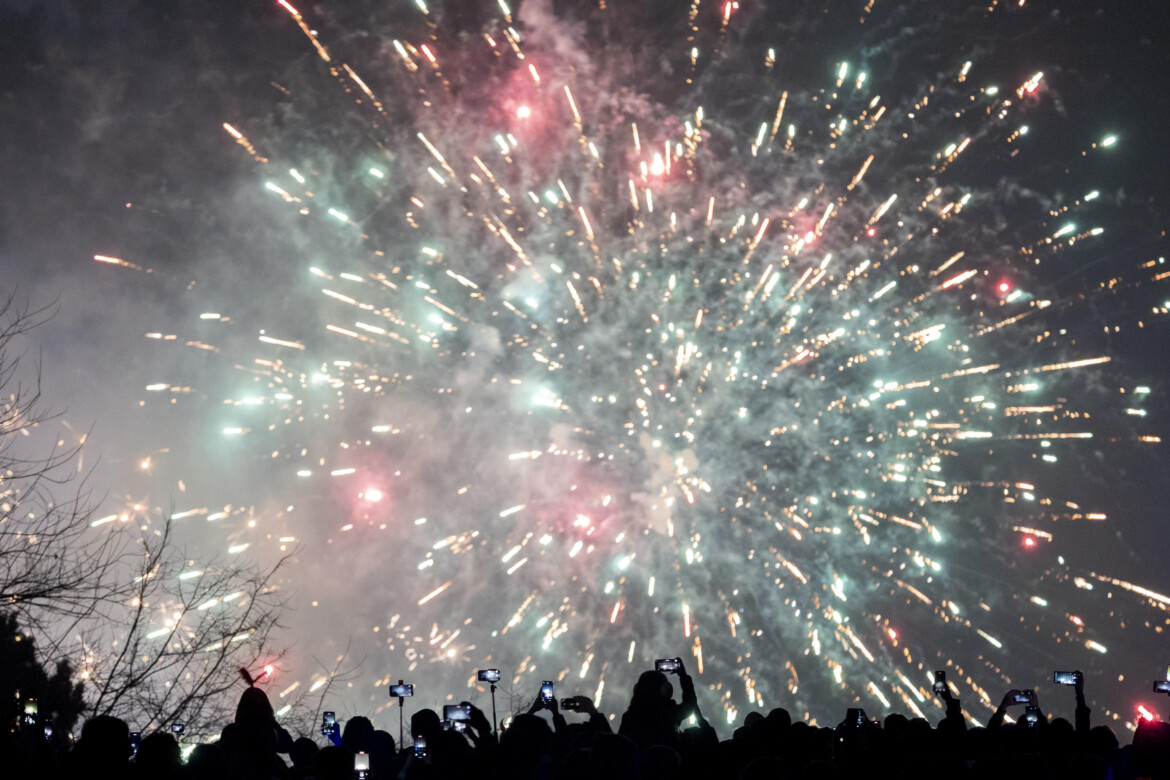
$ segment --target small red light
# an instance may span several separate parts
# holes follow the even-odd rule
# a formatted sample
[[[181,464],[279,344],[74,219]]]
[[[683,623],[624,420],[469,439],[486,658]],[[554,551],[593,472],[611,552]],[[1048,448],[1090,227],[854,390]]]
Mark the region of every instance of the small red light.
[[[873,238],[876,234],[876,229],[872,227],[871,227],[867,229],[866,234],[867,236]]]
[[[1031,536],[1026,536],[1023,541],[1025,547],[1032,548],[1036,546],[1036,539]]]
[[[1000,293],[1008,293],[1011,289],[1011,284],[1005,280],[998,285],[998,289]]]

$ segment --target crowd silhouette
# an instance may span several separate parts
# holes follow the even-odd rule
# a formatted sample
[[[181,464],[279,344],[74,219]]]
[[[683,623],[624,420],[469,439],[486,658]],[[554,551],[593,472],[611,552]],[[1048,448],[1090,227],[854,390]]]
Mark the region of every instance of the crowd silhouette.
[[[527,710],[497,729],[484,711],[466,701],[444,708],[444,715],[423,707],[412,712],[403,745],[364,716],[350,717],[343,726],[328,712],[319,735],[295,738],[279,724],[266,693],[253,685],[243,690],[232,722],[225,725],[218,739],[194,746],[184,763],[177,735],[168,728],[138,738],[122,720],[106,716],[88,718],[74,744],[45,739],[45,727],[29,717],[3,735],[0,776],[16,778],[104,778],[134,780],[457,780],[469,778],[531,780],[833,780],[840,778],[1039,780],[1129,780],[1170,778],[1170,723],[1142,719],[1129,745],[1122,746],[1109,726],[1092,724],[1081,672],[1063,673],[1074,694],[1073,720],[1045,715],[1034,690],[1009,690],[986,726],[972,727],[941,673],[933,689],[946,708],[938,724],[896,713],[874,721],[859,709],[846,709],[843,721],[831,728],[794,720],[784,708],[749,713],[731,735],[723,739],[701,713],[694,682],[679,659],[665,659],[639,677],[624,712],[613,719],[601,713],[587,695],[555,699],[548,683]]]

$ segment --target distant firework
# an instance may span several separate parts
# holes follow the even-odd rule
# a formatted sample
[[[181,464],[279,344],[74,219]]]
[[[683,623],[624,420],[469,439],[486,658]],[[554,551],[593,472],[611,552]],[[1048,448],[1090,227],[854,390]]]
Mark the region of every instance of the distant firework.
[[[149,336],[166,357],[187,349],[213,376],[150,385],[207,434],[222,432],[223,467],[255,490],[221,497],[204,488],[181,522],[211,520],[234,552],[304,546],[292,579],[302,668],[282,671],[281,684],[313,686],[307,656],[332,657],[349,642],[361,665],[353,709],[381,712],[392,677],[460,696],[478,666],[500,666],[526,696],[545,678],[602,699],[603,710],[621,712],[631,681],[657,657],[681,655],[704,687],[700,701],[713,719],[733,725],[749,710],[783,706],[829,723],[849,704],[937,717],[931,673],[946,667],[972,720],[985,720],[1015,675],[1080,667],[1109,685],[1104,653],[1155,645],[1170,598],[1053,552],[1062,528],[1107,520],[1108,512],[1074,476],[1111,467],[1085,461],[1091,451],[1153,453],[1161,441],[1143,429],[1148,387],[1111,373],[1113,355],[1079,330],[1108,320],[1111,301],[1167,276],[1160,258],[1128,255],[1061,286],[1087,245],[1101,252],[1110,240],[1105,195],[1060,181],[1045,192],[1033,171],[1054,165],[1027,123],[1053,109],[1043,72],[1003,83],[923,26],[902,31],[866,4],[845,39],[860,59],[886,64],[929,48],[938,68],[896,78],[844,60],[810,83],[793,61],[816,40],[771,47],[764,39],[828,34],[808,19],[792,25],[752,3],[674,5],[647,30],[625,10],[581,3],[574,17],[533,2],[514,15],[503,1],[462,18],[417,1],[410,17],[355,32],[350,19],[312,19],[280,0],[310,49],[274,94],[283,122],[225,123],[225,149],[254,157],[257,187],[297,232],[301,254],[281,259],[288,277],[252,278],[242,257],[215,284],[240,290],[232,312],[209,300],[200,323],[177,319]],[[1084,137],[1066,167],[1107,154],[1117,137]],[[158,472],[182,476],[196,448],[176,440]],[[981,24],[1025,12],[994,2],[976,14]],[[141,270],[143,261],[97,255],[95,260]]]

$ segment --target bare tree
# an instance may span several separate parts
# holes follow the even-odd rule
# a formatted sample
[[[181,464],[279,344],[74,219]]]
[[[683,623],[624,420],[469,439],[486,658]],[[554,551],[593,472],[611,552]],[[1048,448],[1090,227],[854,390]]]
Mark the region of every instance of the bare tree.
[[[21,307],[12,296],[0,303],[0,610],[13,615],[36,639],[41,663],[70,659],[84,685],[88,713],[118,715],[141,731],[183,721],[195,737],[208,735],[230,720],[242,685],[238,668],[278,662],[281,656],[268,646],[284,603],[274,578],[289,557],[266,569],[238,558],[195,563],[178,542],[171,521],[139,524],[99,518],[80,466],[84,435],[71,444],[48,425],[59,417],[42,407],[40,360],[29,360],[21,341],[52,316],[52,308]]]
[[[348,642],[345,648],[329,665],[314,656],[314,660],[320,671],[311,675],[313,682],[303,689],[298,685],[294,695],[291,691],[286,704],[278,711],[284,713],[280,717],[281,724],[292,733],[311,737],[316,734],[321,723],[321,717],[326,702],[334,691],[335,686],[350,683],[357,678],[363,661],[352,662],[349,658],[350,647]]]
[[[71,624],[90,617],[124,589],[117,574],[127,560],[129,536],[121,533],[92,533],[90,526],[94,508],[84,476],[79,471],[79,457],[85,436],[72,445],[47,428],[58,416],[42,407],[39,360],[30,361],[21,343],[27,334],[52,316],[52,307],[35,308],[19,305],[12,295],[0,304],[0,608],[14,614],[25,628],[41,633],[46,653],[57,647],[51,637],[64,635]],[[50,622],[57,631],[48,631]]]
[[[196,564],[175,541],[170,519],[159,528],[145,531],[139,543],[139,564],[132,578],[133,591],[122,605],[105,605],[101,620],[88,622],[82,634],[82,674],[87,681],[87,700],[93,714],[118,716],[142,731],[182,722],[188,726],[188,736],[207,737],[230,721],[243,683],[238,669],[250,668],[255,676],[265,664],[279,665],[282,654],[270,648],[271,635],[277,627],[284,601],[274,577],[288,560],[287,556],[268,569],[251,564],[214,560]]]

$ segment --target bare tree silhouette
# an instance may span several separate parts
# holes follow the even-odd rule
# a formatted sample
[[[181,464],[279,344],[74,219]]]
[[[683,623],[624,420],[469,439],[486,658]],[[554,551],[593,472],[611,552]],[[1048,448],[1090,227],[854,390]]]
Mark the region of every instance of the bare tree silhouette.
[[[195,562],[179,542],[169,517],[160,523],[115,522],[114,516],[95,519],[100,501],[92,497],[80,459],[87,434],[67,444],[69,436],[49,427],[60,416],[43,407],[40,360],[31,359],[22,341],[52,316],[53,307],[31,308],[10,296],[0,304],[0,607],[36,637],[41,663],[69,660],[83,682],[87,714],[116,715],[143,731],[182,721],[189,735],[202,738],[231,720],[241,683],[238,668],[279,663],[281,655],[269,646],[285,601],[276,584],[276,575],[294,552],[266,568],[241,559]]]

